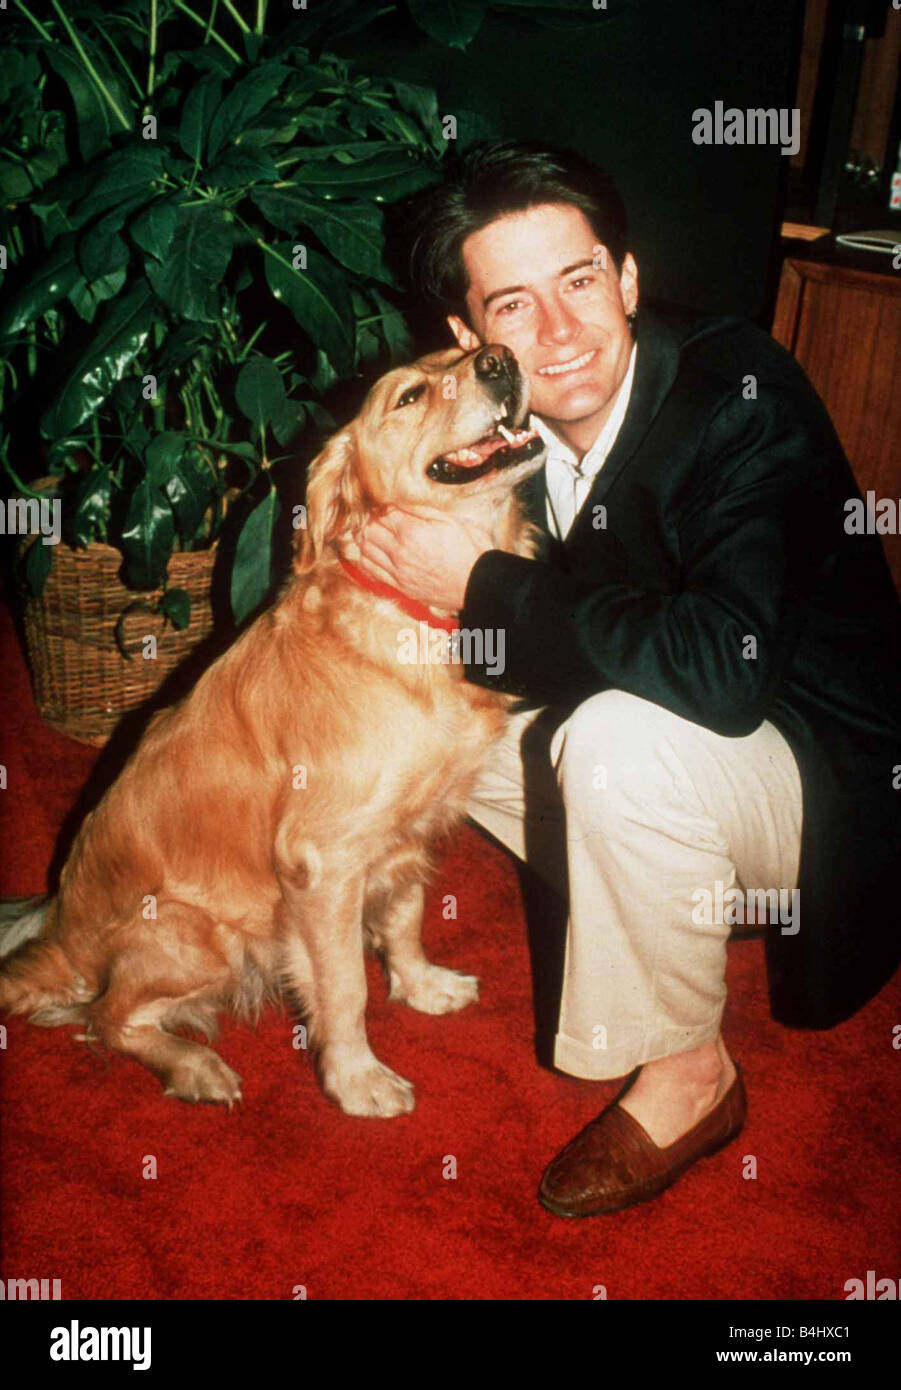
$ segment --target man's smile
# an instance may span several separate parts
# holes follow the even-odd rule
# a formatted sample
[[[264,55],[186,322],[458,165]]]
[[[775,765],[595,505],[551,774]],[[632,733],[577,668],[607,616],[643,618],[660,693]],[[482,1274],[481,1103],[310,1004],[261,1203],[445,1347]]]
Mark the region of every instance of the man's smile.
[[[580,370],[589,364],[594,358],[598,350],[592,349],[576,358],[570,359],[565,362],[547,365],[538,369],[540,375],[558,375]]]

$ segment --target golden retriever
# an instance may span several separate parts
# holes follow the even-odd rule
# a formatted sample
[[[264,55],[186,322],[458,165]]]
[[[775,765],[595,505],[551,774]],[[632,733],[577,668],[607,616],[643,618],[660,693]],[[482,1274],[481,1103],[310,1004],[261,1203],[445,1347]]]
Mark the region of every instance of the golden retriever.
[[[513,489],[543,461],[540,439],[527,428],[526,382],[508,349],[492,346],[472,353],[448,349],[391,372],[374,384],[357,419],[333,438],[310,467],[306,529],[299,531],[292,574],[278,598],[205,673],[185,700],[155,716],[124,770],[82,826],[62,872],[58,896],[36,908],[30,901],[0,933],[0,1007],[46,1025],[83,1022],[85,1039],[136,1058],[160,1078],[166,1094],[230,1105],[241,1098],[241,1080],[214,1051],[176,1030],[195,1030],[213,1039],[222,1008],[255,1020],[264,1001],[286,996],[301,1008],[324,1092],[352,1115],[390,1117],[414,1108],[414,1087],[374,1057],[365,1030],[364,944],[382,957],[393,998],[430,1014],[458,1010],[478,998],[477,979],[428,962],[419,939],[431,846],[459,820],[481,758],[502,727],[508,698],[466,681],[459,660],[400,661],[399,634],[415,625],[401,599],[373,592],[338,553],[336,542],[388,505],[437,509],[481,519],[500,549],[531,555],[533,538]],[[433,611],[429,639],[450,644],[448,615]]]

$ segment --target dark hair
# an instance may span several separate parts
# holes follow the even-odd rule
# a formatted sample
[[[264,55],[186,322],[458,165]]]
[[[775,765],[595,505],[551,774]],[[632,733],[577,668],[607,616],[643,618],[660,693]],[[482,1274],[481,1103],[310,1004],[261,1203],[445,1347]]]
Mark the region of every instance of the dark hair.
[[[576,153],[530,141],[480,142],[449,163],[444,181],[418,195],[405,208],[409,271],[413,289],[446,312],[466,315],[465,298],[469,287],[462,254],[463,240],[499,217],[540,204],[565,203],[582,210],[600,244],[605,246],[619,272],[627,247],[626,210],[612,177]]]

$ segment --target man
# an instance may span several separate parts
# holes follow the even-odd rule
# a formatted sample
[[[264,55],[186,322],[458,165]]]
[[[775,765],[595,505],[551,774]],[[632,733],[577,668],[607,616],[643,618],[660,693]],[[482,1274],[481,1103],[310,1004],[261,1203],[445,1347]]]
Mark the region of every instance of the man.
[[[749,900],[766,904],[768,970],[772,1015],[788,1026],[827,1028],[850,1016],[882,986],[899,963],[894,895],[901,855],[901,615],[878,538],[845,534],[844,503],[859,493],[827,415],[799,367],[764,332],[738,320],[639,308],[638,268],[627,250],[625,212],[610,180],[574,154],[512,143],[476,147],[418,207],[412,265],[415,286],[442,306],[459,346],[505,345],[530,378],[532,410],[549,449],[544,469],[526,486],[528,505],[548,536],[545,551],[533,560],[496,552],[476,525],[446,520],[436,551],[435,522],[393,511],[356,537],[363,569],[423,603],[459,612],[461,628],[505,630],[507,663],[501,675],[467,667],[467,678],[518,695],[524,702],[474,795],[471,816],[570,895],[568,935],[555,1064],[582,1078],[631,1076],[631,1085],[547,1167],[538,1196],[547,1209],[568,1217],[610,1212],[657,1195],[693,1163],[736,1137],[747,1112],[743,1081],[721,1038],[726,940]]]

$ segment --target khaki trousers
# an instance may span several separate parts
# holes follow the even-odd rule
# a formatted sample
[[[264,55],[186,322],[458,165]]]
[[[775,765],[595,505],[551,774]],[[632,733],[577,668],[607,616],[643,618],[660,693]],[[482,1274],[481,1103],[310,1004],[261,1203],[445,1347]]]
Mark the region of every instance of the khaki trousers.
[[[550,709],[513,714],[505,735],[494,746],[467,808],[469,815],[569,899],[564,982],[554,1054],[555,1066],[579,1077],[602,1079],[623,1076],[640,1064],[699,1046],[718,1035],[725,1001],[726,943],[737,915],[721,909],[724,895],[740,902],[747,889],[783,890],[783,904],[794,903],[796,918],[786,930],[795,932],[800,910],[796,889],[802,816],[801,782],[794,756],[780,731],[767,722],[747,738],[727,738],[622,691],[609,690],[585,700],[562,724]]]

